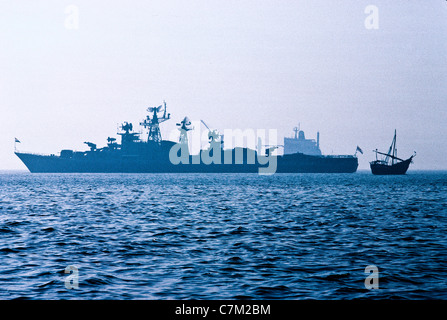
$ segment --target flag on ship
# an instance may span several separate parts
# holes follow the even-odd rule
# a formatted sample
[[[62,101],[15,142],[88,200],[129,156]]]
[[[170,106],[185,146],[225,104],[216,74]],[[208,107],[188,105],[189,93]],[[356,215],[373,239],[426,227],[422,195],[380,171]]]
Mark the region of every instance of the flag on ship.
[[[360,152],[362,155],[363,153],[362,149],[358,146],[357,145],[356,151]]]

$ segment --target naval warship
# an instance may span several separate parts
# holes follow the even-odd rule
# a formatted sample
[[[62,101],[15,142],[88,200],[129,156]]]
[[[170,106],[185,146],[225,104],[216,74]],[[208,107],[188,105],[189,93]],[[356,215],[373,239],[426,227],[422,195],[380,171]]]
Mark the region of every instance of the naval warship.
[[[293,150],[280,155],[274,155],[274,150],[279,146],[266,146],[264,151],[258,146],[255,150],[244,147],[237,147],[224,150],[223,135],[219,135],[217,131],[208,129],[209,146],[205,149],[201,149],[198,154],[190,154],[188,148],[188,131],[192,130],[190,120],[186,117],[177,124],[180,134],[180,138],[178,142],[162,139],[160,128],[160,124],[171,119],[171,115],[167,113],[166,102],[157,107],[151,107],[147,109],[149,114],[139,125],[149,131],[146,139],[141,138],[142,133],[134,131],[132,123],[125,122],[120,126],[118,134],[121,138],[119,144],[116,138],[108,137],[106,147],[98,148],[96,144],[91,142],[84,142],[90,150],[82,151],[77,151],[65,149],[58,154],[43,155],[14,150],[16,154],[31,172],[63,173],[194,173],[198,172],[225,173],[258,173],[263,174],[286,173],[355,173],[358,166],[358,158],[354,155],[322,155],[321,153],[307,154],[300,150]],[[304,136],[300,135],[295,142],[299,145]],[[294,145],[294,141],[285,140],[285,143]]]

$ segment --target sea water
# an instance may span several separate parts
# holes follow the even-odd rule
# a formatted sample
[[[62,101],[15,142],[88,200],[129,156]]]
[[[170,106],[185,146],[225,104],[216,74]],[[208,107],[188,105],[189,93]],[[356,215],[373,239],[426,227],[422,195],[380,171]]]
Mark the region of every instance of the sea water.
[[[0,172],[0,299],[332,299],[447,299],[447,172],[410,172],[403,176],[375,176],[365,171],[352,174],[277,174],[270,176],[251,174],[33,174],[25,172]]]

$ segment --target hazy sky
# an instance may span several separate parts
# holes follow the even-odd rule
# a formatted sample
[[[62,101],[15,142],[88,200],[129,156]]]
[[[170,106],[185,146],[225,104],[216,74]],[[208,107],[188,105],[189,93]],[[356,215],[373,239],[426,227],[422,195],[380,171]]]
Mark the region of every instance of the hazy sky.
[[[316,132],[320,131],[320,146],[324,154],[353,154],[358,144],[366,153],[359,156],[360,170],[369,168],[368,162],[374,158],[373,148],[387,150],[396,128],[398,155],[405,158],[418,151],[412,169],[447,169],[447,0],[346,1],[280,1],[215,0],[161,1],[31,1],[0,1],[0,169],[26,169],[14,153],[14,137],[21,139],[20,150],[41,153],[57,153],[62,149],[87,150],[84,141],[92,141],[103,147],[108,136],[116,136],[117,124],[128,120],[136,126],[146,115],[146,107],[160,105],[165,99],[173,119],[161,125],[165,137],[185,115],[194,120],[203,119],[212,127],[222,131],[227,128],[273,128],[278,130],[279,144],[299,122],[307,138],[316,138]],[[370,4],[378,8],[378,29],[367,29],[365,23],[372,12],[364,11]]]

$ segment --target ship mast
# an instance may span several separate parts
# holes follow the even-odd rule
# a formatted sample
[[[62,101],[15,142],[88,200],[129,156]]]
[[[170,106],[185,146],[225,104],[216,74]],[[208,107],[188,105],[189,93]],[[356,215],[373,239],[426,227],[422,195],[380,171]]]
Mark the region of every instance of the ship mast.
[[[394,165],[396,159],[400,160],[402,160],[397,157],[396,140],[396,130],[394,130],[394,136],[393,141],[392,141],[387,153],[385,154],[376,151],[376,156],[378,152],[386,156],[385,158],[385,162],[388,162],[389,158],[391,158],[391,164]]]
[[[295,134],[294,139],[297,140],[298,138],[298,133],[300,130],[300,124],[298,124],[298,127],[294,127],[293,132],[294,130]]]
[[[160,144],[162,140],[161,133],[159,126],[159,124],[166,121],[170,119],[170,114],[166,114],[166,104],[164,100],[162,105],[155,107],[151,107],[147,108],[148,112],[152,113],[152,118],[148,115],[144,121],[140,123],[141,126],[149,128],[148,137],[148,142],[152,141]],[[163,108],[164,110],[163,116],[159,117],[158,115],[162,110]]]
[[[396,141],[396,129],[395,132],[392,143],[391,144],[386,157],[385,160],[387,163],[388,161],[388,159],[391,158],[391,164],[394,165],[395,163],[395,159],[399,159],[397,158]]]
[[[377,149],[372,151],[376,153],[376,162],[377,160],[377,154],[380,154],[385,156],[383,162],[388,163],[390,158],[391,158],[391,165],[394,165],[398,159],[400,161],[405,161],[397,157],[396,138],[396,129],[394,135],[391,145],[387,153],[383,153],[378,151]]]
[[[194,129],[191,125],[193,125],[192,124],[188,117],[185,117],[181,122],[176,124],[180,132],[179,143],[182,144],[186,145],[188,148],[189,150],[188,143],[188,137],[187,132]]]
[[[396,157],[397,159],[397,155],[396,140],[396,128],[395,131],[393,142],[394,145],[393,150],[393,158],[392,163],[394,164],[395,162]]]

